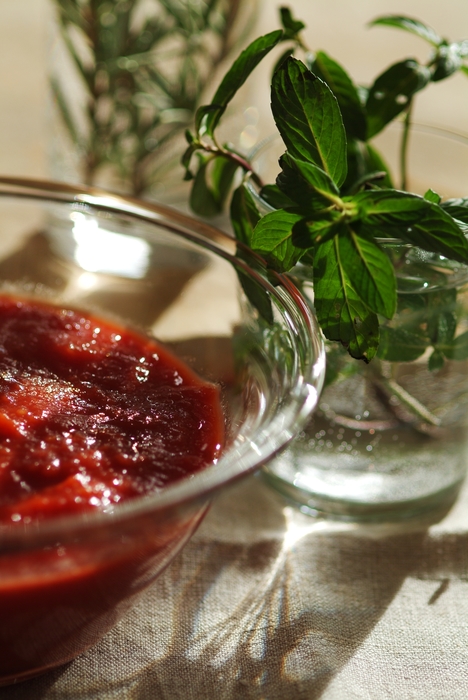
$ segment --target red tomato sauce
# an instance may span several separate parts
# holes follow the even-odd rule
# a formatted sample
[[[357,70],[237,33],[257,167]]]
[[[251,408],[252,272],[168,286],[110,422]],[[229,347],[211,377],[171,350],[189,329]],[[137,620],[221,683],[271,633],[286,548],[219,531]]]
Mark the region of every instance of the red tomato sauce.
[[[218,458],[223,440],[223,420],[217,387],[204,381],[155,341],[132,331],[75,310],[59,308],[51,305],[0,296],[0,523],[32,523],[55,516],[96,509],[109,509],[130,498],[152,492],[198,471]]]
[[[122,502],[159,490],[217,461],[224,439],[223,418],[218,387],[205,381],[153,339],[87,313],[7,296],[0,296],[0,533],[13,533],[32,528],[32,541],[20,548],[5,546],[0,535],[0,685],[21,680],[68,661],[97,641],[123,614],[137,594],[167,565],[196,527],[207,507],[202,503],[183,509],[142,515],[115,528],[112,524],[76,534],[73,529],[43,546],[33,544],[36,525],[63,515],[115,509]]]

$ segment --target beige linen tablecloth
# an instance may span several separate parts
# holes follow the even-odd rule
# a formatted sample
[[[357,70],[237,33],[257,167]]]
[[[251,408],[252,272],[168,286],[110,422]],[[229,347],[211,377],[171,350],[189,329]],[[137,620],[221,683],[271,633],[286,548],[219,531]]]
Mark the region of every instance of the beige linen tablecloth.
[[[96,647],[63,668],[17,686],[0,689],[0,700],[200,700],[249,698],[261,700],[466,700],[468,694],[468,488],[464,489],[456,506],[440,523],[391,528],[352,527],[310,519],[287,505],[255,476],[219,496],[197,534],[137,605]],[[0,0],[0,172],[7,174],[43,176],[48,172],[46,163],[47,119],[45,70],[50,16],[50,0]],[[429,3],[423,0],[290,0],[294,11],[308,20],[310,42],[348,64],[355,79],[365,81],[380,67],[413,51],[426,55],[426,47],[408,35],[386,34],[376,29],[365,35],[364,23],[377,14],[401,12],[425,19],[454,40],[468,35],[468,8],[466,0]],[[467,131],[468,82],[463,75],[434,88],[418,102],[418,118]],[[275,26],[273,0],[263,0],[258,26],[265,32]],[[264,95],[256,85],[251,93],[257,101]],[[263,109],[269,109],[266,90]]]
[[[1,700],[95,700],[200,700],[249,698],[257,700],[412,700],[466,700],[468,693],[468,488],[463,492],[457,505],[442,522],[429,526],[373,528],[331,524],[297,513],[255,476],[226,492],[216,501],[197,534],[158,581],[147,591],[136,608],[97,646],[67,666],[35,680],[0,690]]]

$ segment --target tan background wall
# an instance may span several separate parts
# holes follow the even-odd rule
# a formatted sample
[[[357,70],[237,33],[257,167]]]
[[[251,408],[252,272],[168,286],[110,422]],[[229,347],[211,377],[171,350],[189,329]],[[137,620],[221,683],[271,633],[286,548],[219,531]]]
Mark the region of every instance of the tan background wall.
[[[47,175],[45,148],[47,139],[46,72],[47,45],[50,38],[50,0],[0,0],[0,172],[25,175]],[[468,37],[468,0],[448,0],[430,3],[424,0],[290,0],[289,4],[296,14],[306,20],[308,27],[306,37],[312,49],[322,48],[347,66],[356,81],[365,83],[390,62],[411,55],[427,57],[427,48],[423,40],[395,30],[382,28],[366,29],[365,24],[371,18],[383,13],[404,13],[426,20],[440,33],[454,39]],[[418,99],[416,117],[423,122],[447,127],[468,133],[468,77],[459,75],[432,87]],[[268,113],[268,68],[266,64],[255,83],[243,97],[259,108],[261,116],[258,128],[263,135]],[[265,32],[277,26],[277,3],[270,0],[261,0],[257,31]],[[460,173],[468,171],[468,157],[457,147],[452,156],[461,158]]]
[[[412,56],[425,60],[428,55],[428,45],[418,38],[407,33],[388,28],[366,28],[368,20],[385,14],[405,14],[421,20],[431,25],[439,34],[452,40],[468,37],[468,0],[451,0],[432,2],[425,0],[356,0],[352,2],[344,0],[291,0],[286,3],[307,25],[306,37],[312,50],[324,49],[347,67],[356,82],[366,84],[387,65],[397,60]],[[425,119],[435,123],[448,124],[454,128],[464,129],[468,134],[468,77],[459,75],[432,88],[418,100],[417,116],[423,115]],[[275,28],[278,3],[264,0],[259,21],[265,31]]]

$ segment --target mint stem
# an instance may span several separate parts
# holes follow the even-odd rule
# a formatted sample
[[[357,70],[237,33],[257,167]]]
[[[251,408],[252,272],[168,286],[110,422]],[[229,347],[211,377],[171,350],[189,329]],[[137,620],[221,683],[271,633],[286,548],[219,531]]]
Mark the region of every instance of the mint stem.
[[[402,404],[412,413],[424,422],[434,426],[440,426],[441,420],[430,411],[418,400],[408,392],[396,381],[393,379],[382,376],[378,379],[385,389],[391,394],[397,397]]]
[[[407,188],[407,171],[408,149],[410,131],[411,127],[412,105],[412,100],[410,100],[406,111],[403,123],[403,132],[400,150],[400,173],[401,189],[405,191]]]
[[[231,160],[241,167],[245,173],[250,173],[250,176],[257,186],[263,187],[264,183],[258,174],[254,170],[252,166],[245,158],[234,152],[218,146],[213,146],[207,143],[201,142],[200,145],[206,152],[213,153],[223,156]]]

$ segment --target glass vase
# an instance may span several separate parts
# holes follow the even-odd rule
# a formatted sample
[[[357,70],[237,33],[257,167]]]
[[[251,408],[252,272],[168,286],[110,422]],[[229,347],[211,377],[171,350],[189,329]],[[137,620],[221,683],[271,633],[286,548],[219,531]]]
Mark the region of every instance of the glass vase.
[[[399,309],[393,321],[382,323],[380,355],[368,364],[354,360],[340,347],[330,344],[327,352],[328,378],[317,413],[290,449],[265,469],[268,476],[283,493],[312,511],[346,519],[389,519],[411,517],[433,509],[450,507],[466,474],[468,460],[468,268],[412,247],[395,243],[386,245],[401,264],[398,274],[399,294]]]
[[[398,309],[392,321],[381,318],[381,338],[378,355],[368,364],[353,359],[337,343],[327,343],[327,380],[317,412],[292,445],[278,458],[265,467],[266,478],[281,492],[307,512],[349,521],[389,521],[445,512],[453,503],[466,474],[468,463],[468,267],[398,241],[380,240],[394,265],[398,288]],[[423,153],[433,153],[445,143],[446,149],[440,149],[441,157],[436,159],[435,185],[443,195],[450,194],[447,179],[451,171],[457,174],[460,161],[468,162],[467,140],[447,139],[442,132],[415,127],[411,143],[411,156],[415,162],[412,185],[422,193],[433,183],[427,161],[424,173],[420,165]],[[313,291],[309,269],[298,265],[293,273],[313,304]],[[455,176],[452,191],[456,197],[465,181]],[[395,127],[386,138],[393,138],[399,133]]]

